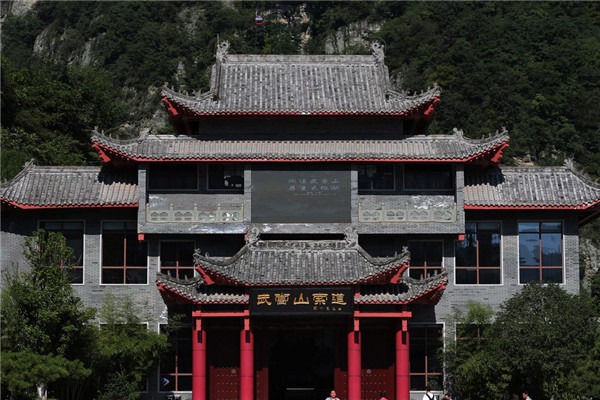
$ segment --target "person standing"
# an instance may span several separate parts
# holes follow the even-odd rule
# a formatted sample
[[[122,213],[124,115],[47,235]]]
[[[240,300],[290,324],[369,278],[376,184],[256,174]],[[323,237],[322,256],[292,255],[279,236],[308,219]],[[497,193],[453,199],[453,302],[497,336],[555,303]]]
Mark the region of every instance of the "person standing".
[[[443,400],[452,400],[452,396],[451,393],[447,392],[444,396]]]
[[[324,400],[340,400],[337,396],[337,395],[335,390],[331,390],[329,397],[328,397]]]
[[[388,400],[386,396],[387,396],[385,391],[381,391],[380,394],[380,396],[379,400]]]
[[[522,398],[525,400],[532,400],[528,393],[528,391],[524,390],[522,393]]]
[[[428,386],[426,386],[426,391],[424,395],[423,396],[422,400],[434,400],[434,396],[432,392],[431,393],[431,388]]]

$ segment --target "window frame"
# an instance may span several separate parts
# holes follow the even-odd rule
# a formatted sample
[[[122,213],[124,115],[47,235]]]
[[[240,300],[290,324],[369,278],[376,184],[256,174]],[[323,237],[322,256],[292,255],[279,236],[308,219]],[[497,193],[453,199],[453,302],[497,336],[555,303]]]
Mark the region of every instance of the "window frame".
[[[498,233],[500,241],[498,247],[499,266],[484,266],[480,265],[480,249],[479,240],[477,237],[475,252],[476,265],[472,266],[459,266],[457,258],[457,244],[462,241],[456,240],[454,242],[454,285],[459,286],[502,286],[504,281],[503,276],[503,226],[502,221],[496,220],[476,220],[472,221],[466,221],[466,224],[473,223],[476,227],[480,224],[487,223],[491,223],[498,224]],[[480,274],[481,270],[497,270],[499,273],[499,283],[480,283]],[[476,283],[458,283],[458,277],[457,270],[469,270],[475,268],[476,276]],[[465,228],[465,241],[467,240],[466,236],[469,234]],[[475,234],[477,236],[479,232],[478,228]]]
[[[541,219],[537,220],[517,220],[517,245],[518,285],[524,285],[531,282],[536,282],[545,284],[550,283],[564,285],[565,281],[565,224],[563,219]],[[561,266],[544,266],[543,261],[542,246],[539,246],[539,251],[538,256],[540,261],[537,266],[521,266],[521,223],[537,223],[538,227],[538,243],[542,243],[542,236],[543,232],[541,226],[544,223],[560,223],[560,246]],[[542,280],[544,269],[549,270],[560,270],[561,274],[561,282],[551,282]],[[521,278],[521,273],[523,269],[528,270],[539,270],[539,280],[532,280],[523,282]],[[545,233],[559,233],[550,231]],[[534,233],[532,232],[522,232],[525,233]]]
[[[440,350],[444,351],[444,337],[445,325],[442,323],[429,324],[423,323],[416,323],[414,324],[409,324],[409,358],[412,362],[412,349],[416,347],[414,340],[421,340],[419,337],[415,338],[414,330],[425,329],[426,334],[424,337],[425,350],[419,354],[424,357],[424,372],[413,372],[413,365],[416,363],[410,362],[409,381],[410,379],[410,391],[424,391],[426,386],[431,386],[430,380],[434,377],[439,377],[439,388],[432,387],[432,390],[443,390],[445,375],[443,359],[439,354]],[[429,371],[429,360],[430,354],[434,354],[439,359],[431,362],[439,365],[440,372]],[[420,377],[425,376],[425,385],[421,388],[413,387],[413,377]],[[439,336],[435,339],[428,335],[429,331],[435,329],[439,330]],[[432,353],[428,349],[434,340],[439,340],[439,345],[433,348],[434,352]]]
[[[357,179],[357,187],[359,193],[375,193],[380,192],[378,193],[397,192],[397,176],[398,176],[396,164],[390,163],[356,163]],[[373,166],[376,168],[383,166],[387,167],[390,166],[392,170],[392,188],[378,188],[380,189],[372,188],[360,188],[360,171],[361,167],[369,168],[367,166]],[[371,179],[368,181],[373,182],[373,180]]]
[[[245,190],[245,170],[246,172],[245,164],[241,163],[207,163],[205,173],[206,171],[206,190],[209,192],[217,192],[238,193],[243,194]],[[242,188],[225,188],[227,187],[219,188],[215,188],[211,187],[211,167],[233,167],[235,172],[239,167],[241,170],[242,184]],[[223,181],[225,178],[225,173],[223,173]],[[230,176],[236,176],[235,174]]]
[[[162,331],[164,326],[165,331],[169,324],[163,323],[159,323],[158,330],[159,328],[159,333],[163,333],[167,335],[167,339],[171,345],[171,341],[170,334],[175,333],[177,336],[173,345],[170,346],[170,350],[174,347],[173,351],[175,355],[175,359],[174,363],[175,367],[175,372],[162,372],[161,360],[159,356],[159,361],[157,371],[157,383],[158,393],[171,393],[175,392],[188,393],[192,393],[193,383],[191,380],[193,373],[193,363],[191,372],[179,372],[179,364],[178,360],[180,352],[179,351],[179,334],[182,332],[189,333],[189,349],[184,348],[180,353],[189,354],[191,358],[193,343],[193,333],[190,325],[186,325],[177,330],[173,330],[169,332]],[[174,377],[174,388],[167,390],[163,390],[161,383],[161,377],[164,376]],[[183,390],[179,389],[179,376],[190,377],[190,390]],[[169,350],[168,355],[171,355]]]
[[[127,266],[127,249],[126,245],[127,241],[125,243],[123,251],[123,261],[126,265],[116,266],[104,266],[104,251],[105,239],[104,235],[105,231],[104,225],[108,223],[122,223],[125,227],[124,232],[127,237],[129,224],[136,226],[137,222],[133,220],[103,220],[100,224],[101,229],[100,230],[101,234],[100,247],[100,285],[134,285],[138,286],[145,285],[149,285],[149,250],[147,242],[145,242],[146,256],[145,255],[146,262],[145,266]],[[117,270],[122,268],[123,272],[123,282],[119,283],[109,282],[104,282],[104,270]],[[144,283],[127,283],[127,270],[142,270],[143,268],[146,271]],[[137,228],[132,232],[137,236]],[[135,241],[139,242],[136,237]]]
[[[48,223],[58,223],[62,224],[69,223],[81,223],[81,265],[74,264],[72,267],[72,270],[77,271],[81,271],[81,282],[73,282],[73,277],[69,274],[71,277],[71,285],[85,285],[85,263],[87,258],[85,254],[86,234],[85,235],[86,227],[85,220],[55,219],[42,219],[37,221],[38,228],[43,230],[47,232],[56,232],[60,233],[64,235],[65,229],[55,230],[57,229],[48,229],[42,226],[43,224]],[[75,251],[70,245],[70,247]]]
[[[200,169],[199,164],[195,163],[173,163],[175,164],[167,163],[149,163],[146,171],[147,175],[146,183],[148,192],[195,192],[200,190]],[[153,174],[151,169],[159,167],[167,168],[171,168],[175,171],[178,166],[191,166],[195,166],[196,171],[195,172],[195,187],[191,188],[165,187],[152,187],[151,181]]]
[[[411,243],[428,243],[432,244],[435,243],[441,245],[440,254],[440,266],[429,266],[427,265],[414,267],[412,263],[412,251],[411,254],[411,261],[409,267],[409,276],[414,279],[418,279],[411,276],[411,271],[416,270],[423,270],[423,274],[421,279],[426,279],[432,276],[439,274],[444,268],[444,241],[437,239],[429,239],[431,240],[423,239],[416,240],[409,240],[408,243],[409,252],[411,247]],[[432,275],[427,274],[428,270],[438,270],[438,272]]]
[[[180,278],[180,270],[186,271],[187,270],[192,270],[192,278],[196,276],[196,271],[195,266],[193,263],[193,254],[192,257],[192,266],[179,266],[179,260],[176,260],[176,266],[171,266],[163,267],[162,263],[163,261],[163,244],[191,244],[194,252],[197,246],[195,240],[189,239],[191,240],[159,240],[159,263],[158,267],[160,272],[164,274],[163,269],[167,270],[168,269],[172,270],[173,268],[176,272],[175,277],[179,279],[185,279],[184,277]]]
[[[448,193],[456,191],[456,169],[452,164],[448,163],[407,163],[402,166],[402,185],[403,191],[410,192],[443,192]],[[430,187],[422,188],[417,188],[407,187],[407,167],[410,168],[414,167],[418,168],[421,167],[424,172],[427,173],[427,182],[429,183],[432,179],[432,173],[441,171],[443,167],[447,168],[448,172],[450,172],[450,176],[449,187],[437,188]],[[436,169],[437,167],[440,171],[430,171],[431,168]]]

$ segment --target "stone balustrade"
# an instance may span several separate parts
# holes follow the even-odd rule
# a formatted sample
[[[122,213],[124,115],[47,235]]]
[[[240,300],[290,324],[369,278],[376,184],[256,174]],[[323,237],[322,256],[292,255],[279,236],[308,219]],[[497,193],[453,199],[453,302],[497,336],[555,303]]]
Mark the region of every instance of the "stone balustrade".
[[[456,206],[445,208],[405,208],[391,207],[383,203],[373,208],[365,208],[359,202],[359,222],[368,223],[383,223],[406,222],[456,222]]]
[[[147,209],[147,222],[156,223],[240,223],[244,221],[244,208],[243,204],[234,204],[224,205],[218,204],[215,209],[199,209],[195,203],[193,209],[175,209],[171,203],[168,210],[152,209]]]

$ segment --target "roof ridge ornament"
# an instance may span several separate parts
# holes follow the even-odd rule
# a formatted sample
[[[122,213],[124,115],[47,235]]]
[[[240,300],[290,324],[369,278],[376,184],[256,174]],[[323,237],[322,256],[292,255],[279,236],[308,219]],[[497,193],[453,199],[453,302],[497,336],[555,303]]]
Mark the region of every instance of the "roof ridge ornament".
[[[372,53],[374,60],[376,64],[383,64],[385,55],[384,52],[384,44],[379,41],[374,41],[371,45]]]
[[[572,158],[565,158],[564,163],[564,168],[568,170],[585,183],[597,189],[600,188],[600,182],[595,179],[584,171],[579,169]]]
[[[230,43],[227,41],[222,41],[218,43],[217,42],[216,57],[217,62],[222,62],[222,63],[227,61],[228,52],[230,47]]]
[[[453,130],[453,134],[458,137],[461,138],[465,137],[464,136],[464,131],[461,129],[456,128],[458,127],[454,127]]]
[[[258,228],[256,227],[252,227],[254,228],[249,229],[246,234],[246,240],[248,244],[249,247],[255,247],[258,242],[260,239],[260,232]]]
[[[358,235],[357,231],[355,227],[349,227],[344,230],[345,240],[346,243],[348,248],[353,248],[357,246],[358,242]]]

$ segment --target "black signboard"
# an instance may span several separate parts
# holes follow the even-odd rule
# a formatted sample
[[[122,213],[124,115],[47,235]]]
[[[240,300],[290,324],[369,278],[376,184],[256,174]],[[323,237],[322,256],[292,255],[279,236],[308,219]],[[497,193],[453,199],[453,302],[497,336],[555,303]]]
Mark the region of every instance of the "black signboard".
[[[341,165],[312,164],[279,165],[253,165],[252,170],[252,221],[262,223],[351,223],[351,190],[350,167]]]
[[[271,287],[267,288],[250,288],[249,309],[251,315],[331,315],[352,314],[354,307],[353,308],[354,291],[352,287],[290,287],[274,288]]]

